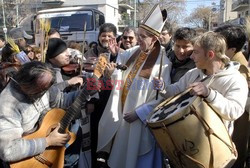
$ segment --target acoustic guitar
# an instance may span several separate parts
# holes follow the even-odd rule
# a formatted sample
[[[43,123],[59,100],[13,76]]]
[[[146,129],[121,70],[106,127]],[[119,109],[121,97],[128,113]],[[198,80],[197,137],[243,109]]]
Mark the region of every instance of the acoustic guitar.
[[[86,95],[88,95],[85,87],[79,94],[76,98],[72,104],[66,111],[62,109],[56,108],[51,110],[47,112],[38,130],[33,133],[23,137],[25,139],[44,138],[49,135],[49,133],[53,131],[56,127],[58,123],[60,123],[60,127],[58,131],[60,133],[64,133],[68,132],[71,137],[65,146],[60,147],[54,146],[49,147],[42,153],[33,157],[27,158],[17,162],[9,164],[11,168],[63,168],[64,164],[64,156],[66,148],[74,142],[76,138],[75,134],[68,131],[68,127],[71,122],[78,113],[80,113],[83,100],[86,100]],[[104,54],[99,56],[99,58],[95,68],[93,78],[98,79],[101,77],[104,72],[106,65],[108,62],[108,57]]]

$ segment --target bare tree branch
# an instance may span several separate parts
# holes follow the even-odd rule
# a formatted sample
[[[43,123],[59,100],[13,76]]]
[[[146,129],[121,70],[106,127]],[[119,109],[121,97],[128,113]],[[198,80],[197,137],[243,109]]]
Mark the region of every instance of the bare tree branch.
[[[144,2],[139,3],[138,7],[138,11],[141,11],[136,15],[138,15],[137,19],[140,20],[142,20],[146,15],[152,7],[154,4],[159,3],[161,9],[166,9],[168,13],[168,21],[173,22],[171,23],[176,23],[181,19],[179,19],[181,16],[184,10],[185,6],[185,0],[177,0],[179,1],[173,0],[144,0]]]
[[[193,25],[197,27],[201,27],[207,29],[208,29],[209,23],[209,18],[211,22],[214,17],[215,17],[216,13],[212,12],[212,11],[211,7],[197,7],[190,15],[190,16],[185,19],[186,22]]]

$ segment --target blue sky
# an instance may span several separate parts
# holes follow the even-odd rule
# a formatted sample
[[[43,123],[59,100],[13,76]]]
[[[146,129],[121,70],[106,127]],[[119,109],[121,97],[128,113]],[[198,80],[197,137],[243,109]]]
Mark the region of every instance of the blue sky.
[[[192,10],[200,6],[212,6],[212,3],[216,3],[214,4],[218,5],[220,4],[220,0],[186,0],[186,7],[187,15],[192,12]]]
[[[202,6],[212,6],[212,5],[214,2],[217,7],[220,3],[220,0],[186,0],[186,9],[185,16],[189,16],[192,11],[196,8]],[[180,20],[180,26],[191,26],[187,24],[182,20],[181,22]],[[185,19],[184,17],[183,19]]]

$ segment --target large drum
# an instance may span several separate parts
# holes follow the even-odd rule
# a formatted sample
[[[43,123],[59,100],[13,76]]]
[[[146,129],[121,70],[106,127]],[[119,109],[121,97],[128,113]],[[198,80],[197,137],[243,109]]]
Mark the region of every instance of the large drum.
[[[222,120],[209,104],[200,97],[190,95],[189,90],[166,100],[157,106],[149,116],[147,123],[150,129],[163,152],[170,160],[173,164],[175,168],[218,168],[231,167],[237,158],[237,152],[229,134]]]

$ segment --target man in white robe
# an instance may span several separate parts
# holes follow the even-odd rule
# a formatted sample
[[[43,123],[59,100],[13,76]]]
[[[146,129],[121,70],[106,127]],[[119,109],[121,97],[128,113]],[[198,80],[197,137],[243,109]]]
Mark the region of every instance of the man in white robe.
[[[112,91],[109,99],[99,124],[98,137],[98,151],[104,151],[109,153],[108,165],[112,168],[135,168],[139,167],[148,168],[157,168],[162,166],[162,158],[160,150],[157,148],[153,137],[146,125],[146,119],[154,107],[159,104],[159,103],[162,98],[157,96],[150,82],[155,77],[161,76],[166,83],[170,84],[170,76],[171,64],[165,54],[164,48],[160,46],[158,39],[166,18],[165,19],[160,10],[159,5],[155,5],[149,15],[140,26],[138,32],[138,45],[119,54],[117,59],[117,63],[125,64],[129,67],[124,72],[116,70],[113,74],[111,79],[114,83],[114,87]],[[101,161],[107,162],[101,158],[97,158]]]

